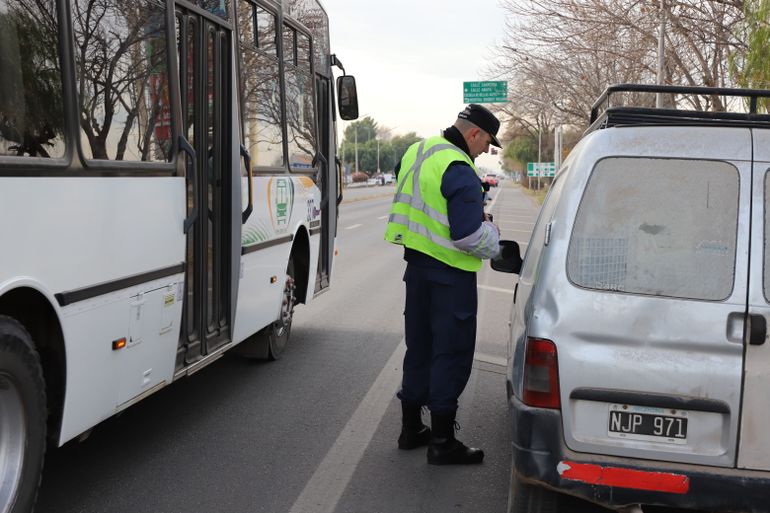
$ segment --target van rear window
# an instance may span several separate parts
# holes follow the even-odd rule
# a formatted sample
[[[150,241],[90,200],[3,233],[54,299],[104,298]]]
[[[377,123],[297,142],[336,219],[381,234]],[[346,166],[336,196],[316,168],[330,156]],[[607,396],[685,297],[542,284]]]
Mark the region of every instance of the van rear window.
[[[594,289],[661,296],[710,300],[725,300],[731,295],[734,280],[738,215],[739,174],[735,167],[727,162],[695,160],[631,158],[607,158],[597,163],[590,178],[578,211],[569,247],[567,269],[570,280],[578,286]]]

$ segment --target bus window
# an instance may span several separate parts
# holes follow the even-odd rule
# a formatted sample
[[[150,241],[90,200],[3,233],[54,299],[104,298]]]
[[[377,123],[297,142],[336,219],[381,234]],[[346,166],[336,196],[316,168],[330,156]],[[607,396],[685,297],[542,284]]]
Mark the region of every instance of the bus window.
[[[0,94],[0,156],[56,158],[63,157],[65,152],[64,137],[63,95],[58,50],[58,25],[54,2],[37,2],[30,0],[0,0]]]
[[[230,4],[230,0],[198,0],[197,4],[202,8],[211,13],[226,20],[229,19]]]
[[[256,29],[255,16],[255,6],[248,2],[242,1],[238,3],[238,19],[239,39],[240,45],[249,45],[255,47],[257,46],[257,42],[255,30]]]
[[[260,50],[271,55],[276,55],[276,30],[275,15],[258,6],[256,7],[257,21],[257,45]]]
[[[294,29],[284,24],[283,31],[283,48],[284,62],[289,65],[296,65],[296,33]]]
[[[73,17],[77,79],[80,98],[80,138],[84,157],[99,160],[167,162],[171,148],[171,115],[168,86],[164,3],[159,0],[106,0],[102,2],[73,0]]]
[[[313,91],[314,84],[308,59],[310,52],[310,40],[306,35],[296,32],[293,28],[286,26],[283,34],[292,33],[292,40],[299,43],[294,45],[294,66],[287,57],[285,74],[288,150],[290,170],[300,172],[312,169],[317,146],[316,142]],[[298,62],[297,55],[303,56],[302,62]]]
[[[287,10],[286,14],[293,19],[298,21],[309,30],[312,36],[315,68],[315,72],[328,75],[330,66],[329,57],[330,50],[329,45],[329,37],[328,18],[323,8],[317,0],[293,0],[285,6]],[[301,36],[300,32],[297,36]]]
[[[243,90],[243,116],[245,145],[251,155],[252,167],[283,167],[285,162],[283,150],[283,117],[281,103],[279,62],[277,57],[275,41],[276,27],[275,15],[256,5],[257,37],[258,50],[251,45],[240,43],[241,62],[241,83]],[[254,18],[239,16],[239,29],[241,33],[254,30],[247,25],[253,22]]]
[[[299,68],[309,72],[311,68],[310,51],[310,38],[306,35],[302,33],[297,33],[297,64]]]

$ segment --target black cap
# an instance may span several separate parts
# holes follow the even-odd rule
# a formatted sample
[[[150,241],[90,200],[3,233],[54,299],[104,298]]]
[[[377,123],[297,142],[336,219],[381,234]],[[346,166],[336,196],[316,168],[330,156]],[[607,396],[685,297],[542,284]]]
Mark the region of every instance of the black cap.
[[[458,114],[458,118],[467,120],[486,132],[491,136],[493,145],[502,148],[502,145],[496,137],[500,126],[500,122],[494,114],[483,106],[476,104],[469,104],[463,111]]]

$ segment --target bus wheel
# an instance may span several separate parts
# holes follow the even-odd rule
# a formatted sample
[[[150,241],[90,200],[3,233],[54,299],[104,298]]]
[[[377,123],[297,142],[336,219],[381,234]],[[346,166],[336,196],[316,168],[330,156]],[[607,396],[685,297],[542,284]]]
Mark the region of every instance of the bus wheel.
[[[294,293],[296,288],[293,259],[290,259],[287,269],[287,273],[282,295],[279,318],[234,348],[235,353],[250,359],[265,360],[276,360],[280,358],[288,342],[292,323],[294,306],[297,300]]]
[[[294,261],[290,258],[287,268],[286,279],[282,296],[282,300],[279,319],[265,329],[268,342],[268,360],[276,360],[280,358],[288,342],[290,334],[296,300],[295,292],[296,288],[295,280]]]
[[[46,401],[44,380],[38,354],[30,336],[21,324],[6,316],[0,316],[0,477],[0,511],[13,513],[30,512],[34,506],[41,477],[46,440]]]

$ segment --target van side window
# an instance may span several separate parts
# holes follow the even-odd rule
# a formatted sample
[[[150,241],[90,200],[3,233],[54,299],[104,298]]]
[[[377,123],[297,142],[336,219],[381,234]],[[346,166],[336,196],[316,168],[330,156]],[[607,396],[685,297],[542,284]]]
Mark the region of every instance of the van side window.
[[[567,268],[569,279],[578,286],[594,289],[650,295],[708,300],[723,300],[729,297],[733,288],[736,254],[739,188],[739,174],[735,167],[725,162],[689,160],[633,158],[608,158],[597,163],[589,181],[578,211],[568,251]]]
[[[20,0],[0,0],[0,156],[55,158],[64,157],[64,107],[60,62],[58,51],[58,24],[55,2],[24,2]]]
[[[522,269],[520,275],[522,279],[529,280],[534,279],[534,275],[544,246],[545,238],[545,227],[551,220],[565,182],[566,181],[567,169],[563,169],[559,174],[549,190],[533,230],[531,239],[525,253]]]

